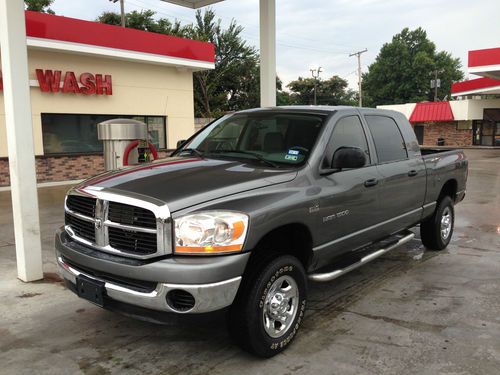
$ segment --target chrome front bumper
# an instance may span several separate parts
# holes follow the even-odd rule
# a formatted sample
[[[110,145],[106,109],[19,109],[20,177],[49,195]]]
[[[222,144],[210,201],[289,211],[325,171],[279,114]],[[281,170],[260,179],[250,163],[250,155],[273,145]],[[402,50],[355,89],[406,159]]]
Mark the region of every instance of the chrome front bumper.
[[[146,293],[133,290],[87,274],[73,267],[64,261],[61,256],[57,256],[58,268],[62,277],[73,284],[76,284],[76,277],[80,275],[99,281],[104,282],[107,297],[117,301],[149,309],[166,312],[181,313],[206,313],[222,309],[232,304],[238,290],[241,280],[241,276],[219,282],[206,284],[182,284],[158,283],[156,288],[152,292]],[[171,307],[167,302],[167,293],[172,290],[182,290],[191,294],[195,298],[195,303],[192,309],[185,311],[179,311]]]

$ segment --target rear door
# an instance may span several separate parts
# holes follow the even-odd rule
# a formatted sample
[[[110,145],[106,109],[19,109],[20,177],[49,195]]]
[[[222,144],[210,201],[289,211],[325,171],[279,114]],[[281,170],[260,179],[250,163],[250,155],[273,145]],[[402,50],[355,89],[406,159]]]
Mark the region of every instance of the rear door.
[[[404,138],[402,132],[395,119],[389,115],[365,114],[365,119],[374,142],[377,156],[377,169],[380,176],[378,193],[379,207],[377,212],[379,232],[380,235],[388,235],[410,226],[418,222],[420,218],[426,187],[426,174],[424,162],[421,156],[407,150],[412,146]]]

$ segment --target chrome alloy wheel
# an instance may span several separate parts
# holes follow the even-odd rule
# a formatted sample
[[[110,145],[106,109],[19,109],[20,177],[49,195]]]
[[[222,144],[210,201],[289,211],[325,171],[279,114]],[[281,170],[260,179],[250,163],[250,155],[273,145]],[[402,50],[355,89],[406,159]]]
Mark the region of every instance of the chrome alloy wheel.
[[[440,228],[441,234],[441,238],[445,241],[447,240],[451,232],[452,228],[452,213],[449,207],[446,207],[443,211],[441,219],[441,224]]]
[[[299,300],[299,290],[297,284],[293,278],[289,276],[281,276],[273,282],[266,295],[263,311],[263,318],[264,328],[267,334],[273,338],[278,338],[284,335],[292,325],[298,310]]]

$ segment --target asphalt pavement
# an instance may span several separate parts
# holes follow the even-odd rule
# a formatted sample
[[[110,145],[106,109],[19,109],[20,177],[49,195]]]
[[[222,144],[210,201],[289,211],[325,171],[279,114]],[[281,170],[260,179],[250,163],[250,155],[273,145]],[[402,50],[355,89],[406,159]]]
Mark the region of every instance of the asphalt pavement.
[[[128,318],[99,308],[75,296],[64,287],[56,271],[53,243],[54,232],[63,222],[63,198],[68,186],[40,188],[39,192],[45,280],[33,283],[24,283],[16,279],[14,236],[9,191],[0,193],[0,374],[319,374],[500,374],[500,150],[471,150],[465,150],[469,160],[469,177],[466,199],[456,207],[455,230],[451,244],[442,252],[426,251],[417,239],[363,267],[329,283],[310,284],[308,310],[302,328],[293,344],[282,354],[267,360],[258,359],[242,351],[231,342],[222,316],[217,315],[208,320],[177,320],[164,325],[157,325]]]

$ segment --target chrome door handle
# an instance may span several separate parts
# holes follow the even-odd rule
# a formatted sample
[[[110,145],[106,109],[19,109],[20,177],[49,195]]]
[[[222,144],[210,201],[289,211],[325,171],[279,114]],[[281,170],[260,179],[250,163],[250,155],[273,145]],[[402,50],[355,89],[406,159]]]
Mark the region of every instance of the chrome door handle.
[[[372,187],[378,184],[378,180],[376,178],[372,178],[372,179],[367,180],[364,182],[364,186],[367,187]]]
[[[415,176],[419,173],[418,172],[417,170],[411,170],[408,172],[408,176],[411,177]]]

